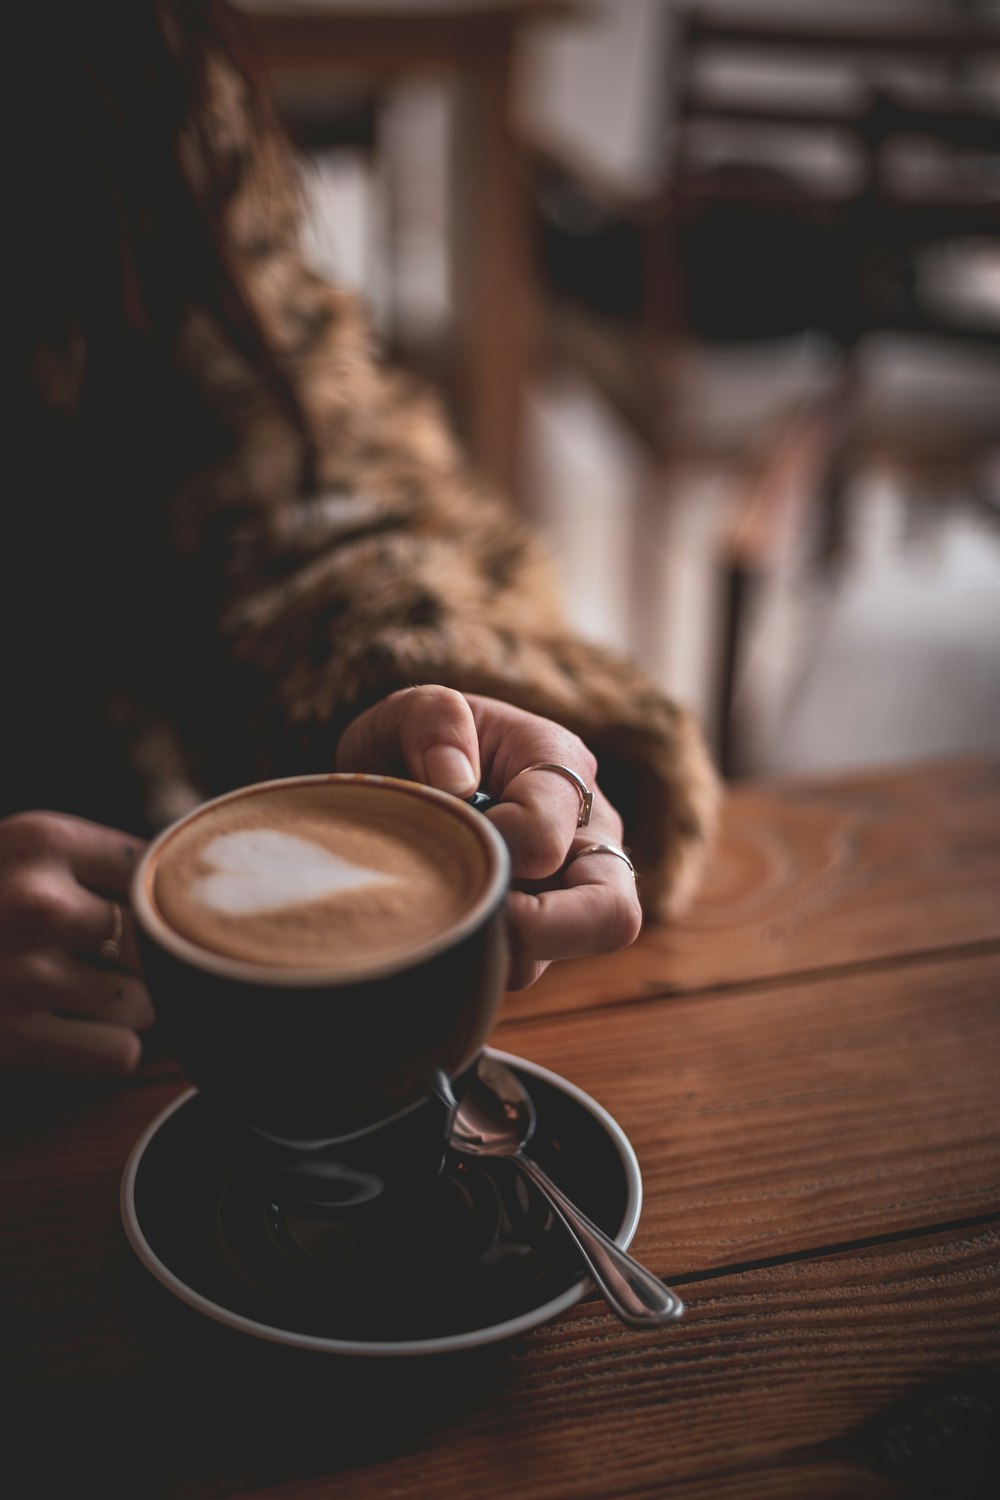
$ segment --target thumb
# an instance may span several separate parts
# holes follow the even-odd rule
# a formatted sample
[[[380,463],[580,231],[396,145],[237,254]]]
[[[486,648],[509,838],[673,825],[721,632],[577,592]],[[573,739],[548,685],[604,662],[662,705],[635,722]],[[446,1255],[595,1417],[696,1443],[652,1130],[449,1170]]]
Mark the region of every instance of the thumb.
[[[408,688],[392,694],[351,722],[338,744],[336,762],[337,770],[398,774],[402,772],[417,781],[460,796],[471,796],[480,783],[480,765],[478,736],[473,713],[466,699],[459,692],[437,684]]]

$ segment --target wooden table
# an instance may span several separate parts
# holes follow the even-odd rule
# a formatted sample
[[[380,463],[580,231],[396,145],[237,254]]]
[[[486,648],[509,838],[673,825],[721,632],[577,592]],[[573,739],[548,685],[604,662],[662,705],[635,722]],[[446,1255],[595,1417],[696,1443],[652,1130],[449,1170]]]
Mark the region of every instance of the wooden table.
[[[463,435],[478,466],[517,499],[522,408],[533,339],[535,277],[527,177],[513,120],[518,42],[526,24],[574,14],[579,5],[562,0],[330,0],[240,0],[265,62],[278,86],[320,80],[363,80],[380,91],[413,78],[447,81],[455,98],[450,234],[457,366],[450,379],[459,396]]]
[[[2,1139],[3,1226],[0,1230],[6,1473],[15,1472],[12,1444],[26,1438],[31,1467],[10,1495],[88,1493],[134,1497],[380,1497],[566,1500],[713,1496],[744,1500],[991,1495],[1000,1455],[1000,761],[979,759],[824,780],[748,785],[731,792],[720,848],[701,899],[683,923],[647,933],[627,954],[555,967],[536,988],[509,998],[495,1041],[576,1081],[614,1113],[633,1141],[644,1173],[645,1203],[634,1251],[683,1293],[689,1309],[681,1324],[654,1333],[626,1330],[593,1298],[515,1343],[428,1362],[347,1360],[274,1348],[218,1328],[165,1297],[177,1314],[156,1320],[144,1300],[153,1283],[126,1245],[116,1202],[123,1164],[140,1130],[185,1084],[169,1058],[155,1057],[124,1087],[8,1090]]]

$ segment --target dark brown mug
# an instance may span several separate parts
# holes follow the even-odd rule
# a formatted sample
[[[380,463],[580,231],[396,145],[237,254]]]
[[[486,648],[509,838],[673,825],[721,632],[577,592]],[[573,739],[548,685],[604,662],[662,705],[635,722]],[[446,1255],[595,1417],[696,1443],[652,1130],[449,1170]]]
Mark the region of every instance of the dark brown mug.
[[[504,908],[509,882],[509,858],[503,840],[485,817],[459,799],[416,783],[388,777],[333,774],[297,777],[239,789],[199,807],[154,839],[135,873],[132,898],[143,971],[162,1031],[192,1082],[229,1117],[280,1143],[306,1147],[349,1141],[425,1106],[439,1072],[458,1080],[490,1036],[504,988],[508,956]],[[365,950],[325,962],[313,955],[305,966],[252,959],[214,950],[179,930],[165,915],[166,869],[190,847],[215,849],[223,831],[263,822],[265,843],[272,811],[299,805],[352,818],[359,808],[361,825],[405,833],[418,857],[424,849],[435,872],[447,868],[458,904],[437,927],[401,952],[382,953],[377,920],[367,919]],[[372,880],[397,880],[397,909],[409,916],[407,876],[374,874]],[[392,950],[398,922],[385,920],[384,945]],[[254,917],[237,917],[253,936]],[[302,847],[294,834],[282,853]],[[231,883],[239,897],[240,874]]]

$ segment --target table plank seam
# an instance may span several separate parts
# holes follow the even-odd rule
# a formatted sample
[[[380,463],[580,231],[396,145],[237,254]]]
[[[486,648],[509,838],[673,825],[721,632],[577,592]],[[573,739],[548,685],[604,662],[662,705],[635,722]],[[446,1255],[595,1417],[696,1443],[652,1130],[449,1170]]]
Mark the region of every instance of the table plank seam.
[[[739,980],[720,981],[701,986],[651,985],[639,994],[599,1001],[583,1008],[578,1004],[558,1009],[549,1009],[535,1013],[502,1015],[496,1026],[496,1032],[512,1026],[525,1027],[573,1017],[577,1018],[668,1001],[727,997],[861,975],[932,963],[947,963],[1000,953],[1000,937],[942,948],[920,949],[882,957],[786,971]]]
[[[734,1262],[698,1271],[678,1272],[665,1275],[662,1279],[670,1285],[691,1284],[783,1266],[893,1244],[897,1244],[1000,1224],[1000,1208],[993,1212],[886,1232],[765,1257],[755,1257],[742,1262]]]

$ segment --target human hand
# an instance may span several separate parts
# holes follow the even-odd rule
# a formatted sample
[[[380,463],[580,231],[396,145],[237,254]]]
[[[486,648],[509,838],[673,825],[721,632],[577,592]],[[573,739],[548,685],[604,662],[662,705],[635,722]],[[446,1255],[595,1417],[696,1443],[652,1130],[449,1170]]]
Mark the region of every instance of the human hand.
[[[342,736],[336,757],[337,770],[402,775],[466,798],[482,786],[498,801],[487,815],[505,839],[511,855],[513,883],[508,905],[511,957],[508,988],[524,988],[535,981],[551,960],[615,950],[629,945],[639,933],[642,915],[633,874],[625,860],[604,854],[574,855],[591,844],[609,843],[621,850],[622,820],[596,784],[596,761],[582,741],[565,727],[495,699],[459,693],[443,686],[422,686],[395,692],[353,720]],[[568,766],[594,791],[590,824],[578,828],[582,798],[570,779],[549,771],[525,771],[541,761]]]
[[[142,1049],[138,1033],[153,1024],[153,1007],[141,978],[132,921],[126,907],[132,873],[144,845],[131,836],[75,817],[48,812],[27,812],[0,820],[0,1068],[111,1078],[128,1073],[138,1064]],[[115,939],[120,956],[101,957],[101,946]]]

